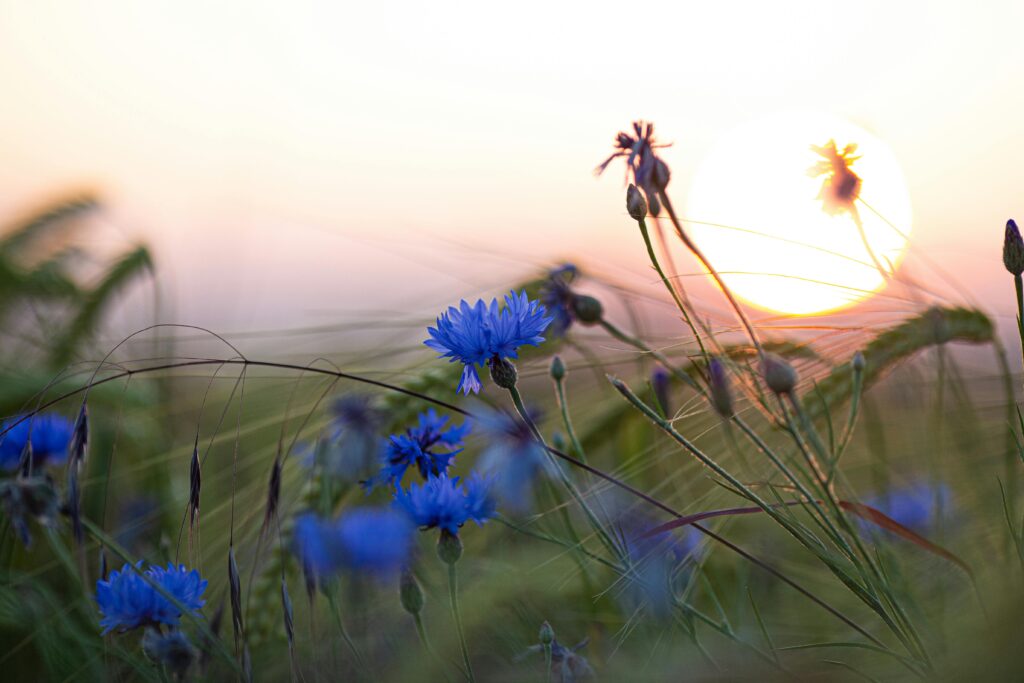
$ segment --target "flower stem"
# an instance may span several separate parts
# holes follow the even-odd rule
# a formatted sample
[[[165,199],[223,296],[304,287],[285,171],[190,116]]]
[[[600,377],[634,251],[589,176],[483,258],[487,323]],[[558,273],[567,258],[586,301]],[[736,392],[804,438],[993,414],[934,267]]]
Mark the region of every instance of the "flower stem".
[[[451,680],[447,673],[442,659],[434,649],[429,640],[427,632],[421,616],[419,613],[412,614],[417,632],[423,646],[430,656],[434,659],[447,682]]]
[[[448,564],[448,580],[451,610],[455,621],[465,668],[465,674],[469,683],[474,683],[475,679],[470,660],[461,617],[458,599],[458,584],[456,563]]]

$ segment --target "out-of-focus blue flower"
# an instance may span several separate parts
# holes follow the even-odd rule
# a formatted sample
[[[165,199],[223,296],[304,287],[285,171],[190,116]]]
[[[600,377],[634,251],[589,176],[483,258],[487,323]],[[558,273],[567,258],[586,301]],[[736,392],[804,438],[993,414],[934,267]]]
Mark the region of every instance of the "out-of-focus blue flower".
[[[142,645],[144,653],[152,660],[165,668],[174,675],[176,679],[183,679],[194,660],[197,653],[183,632],[175,628],[164,634],[153,629],[147,629],[143,638]]]
[[[506,412],[481,408],[474,421],[479,433],[486,441],[478,466],[482,472],[492,475],[494,491],[503,505],[519,513],[527,511],[532,501],[531,487],[537,476],[551,466],[544,451],[524,421]],[[530,411],[530,417],[536,422],[539,417],[538,411]]]
[[[355,508],[336,520],[325,519],[311,513],[302,514],[296,521],[293,533],[294,549],[306,573],[319,577],[329,577],[343,570],[365,572],[380,576],[392,576],[408,562],[415,528],[406,515],[397,510],[386,508]]]
[[[294,551],[303,567],[304,572],[317,576],[330,576],[338,570],[341,564],[342,551],[340,537],[336,533],[334,522],[312,513],[303,513],[296,518],[293,530],[293,543]]]
[[[370,396],[361,394],[352,394],[337,399],[330,408],[334,416],[328,437],[316,451],[316,459],[326,473],[349,482],[363,481],[371,477],[379,466],[382,446],[379,432],[383,424],[381,411],[374,405]]]
[[[380,575],[394,575],[407,563],[411,550],[415,528],[406,515],[396,510],[363,508],[350,511],[339,520],[338,529],[345,565],[355,570],[366,571]]]
[[[405,435],[392,435],[387,443],[383,456],[384,464],[379,473],[369,484],[372,486],[381,483],[395,485],[400,481],[409,467],[415,465],[424,479],[446,473],[453,458],[463,450],[459,447],[471,428],[469,424],[448,426],[448,416],[438,416],[435,410],[431,409],[419,415],[417,426],[407,429]]]
[[[563,336],[571,326],[575,319],[573,309],[573,303],[574,295],[569,286],[576,280],[579,271],[574,264],[564,264],[551,270],[540,289],[539,296],[548,313],[552,315],[552,322],[548,331],[555,338]]]
[[[488,306],[482,299],[471,306],[463,299],[459,308],[451,307],[436,320],[436,327],[428,327],[429,338],[423,343],[440,353],[442,358],[449,358],[450,362],[462,362],[464,367],[457,391],[467,394],[479,392],[482,386],[476,367],[497,360],[517,358],[518,348],[525,345],[537,346],[545,340],[542,334],[551,322],[543,305],[528,298],[523,290],[518,294],[512,292],[504,298],[505,306],[500,308],[495,298]]]
[[[917,532],[927,531],[938,519],[941,515],[949,510],[952,499],[952,492],[945,483],[934,486],[924,482],[920,482],[891,490],[887,493],[865,499],[865,504],[877,509],[905,527]],[[874,525],[869,525],[873,528],[879,528]]]
[[[497,507],[497,502],[493,494],[494,479],[483,475],[475,471],[465,483],[466,501],[466,512],[467,518],[475,522],[478,526],[482,526],[486,521],[494,517]]]
[[[667,166],[659,159],[655,150],[669,145],[657,143],[654,134],[654,125],[648,122],[637,121],[632,124],[633,133],[619,132],[616,136],[614,144],[615,151],[594,170],[599,176],[616,158],[625,157],[627,168],[627,174],[632,173],[635,183],[646,195],[651,215],[657,216],[660,212],[660,204],[657,192],[667,184]]]
[[[31,443],[33,467],[41,467],[50,464],[61,464],[66,461],[74,424],[63,416],[53,413],[40,413],[28,419],[17,417],[6,420],[0,428],[0,469],[11,470],[16,469],[27,444]]]
[[[484,479],[476,478],[471,480],[471,486],[469,490],[460,483],[458,478],[450,478],[445,474],[435,477],[430,477],[424,485],[411,484],[407,490],[400,487],[396,489],[394,506],[405,512],[417,526],[427,529],[435,527],[454,535],[458,534],[458,529],[469,519],[481,524],[494,515],[495,505],[490,499],[489,486]]]
[[[655,396],[663,413],[667,416],[671,415],[672,406],[670,399],[670,386],[671,375],[665,367],[659,364],[653,370],[651,376],[651,386]]]
[[[680,566],[696,555],[700,546],[699,532],[688,526],[645,537],[645,532],[656,524],[646,518],[638,519],[633,515],[622,530],[621,537],[631,564],[624,596],[631,610],[643,605],[655,616],[666,617],[671,613],[673,597],[676,585],[684,581],[689,575],[688,570],[679,571]]]
[[[182,615],[179,609],[141,576],[142,561],[133,568],[127,564],[119,571],[112,571],[107,579],[97,581],[96,599],[103,617],[100,621],[104,634],[112,630],[126,631],[142,626],[160,624],[177,625]],[[206,602],[201,597],[207,585],[196,570],[187,570],[185,566],[169,564],[166,568],[151,565],[145,572],[146,576],[170,594],[189,612],[196,613]]]

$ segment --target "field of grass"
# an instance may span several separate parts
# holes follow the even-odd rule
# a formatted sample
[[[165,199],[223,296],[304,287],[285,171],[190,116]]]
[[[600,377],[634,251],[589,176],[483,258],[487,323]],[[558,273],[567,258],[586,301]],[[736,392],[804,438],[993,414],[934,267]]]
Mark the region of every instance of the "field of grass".
[[[0,504],[0,667],[6,680],[266,680],[331,681],[1024,680],[1019,617],[1024,609],[1024,451],[1015,397],[1019,381],[985,311],[923,303],[911,314],[872,326],[808,334],[752,329],[744,316],[708,324],[660,261],[647,230],[672,230],[675,218],[653,148],[641,148],[627,210],[663,280],[650,284],[605,282],[582,267],[542,269],[507,287],[547,306],[542,341],[530,340],[528,315],[509,302],[465,325],[488,334],[455,345],[482,349],[478,395],[456,393],[463,367],[421,346],[440,309],[395,334],[400,343],[315,358],[247,355],[244,342],[181,326],[157,325],[118,345],[101,340],[103,315],[113,297],[145,276],[151,264],[144,248],[115,258],[86,282],[52,238],[70,230],[92,201],[71,201],[12,228],[0,244],[0,314],[4,319]],[[442,531],[412,511],[408,528],[388,526],[409,511],[394,499],[424,486],[424,465],[481,485],[481,509]],[[435,432],[466,424],[471,431],[417,442],[418,455],[385,446],[389,434],[418,439],[417,422],[430,409],[449,420]],[[113,609],[96,590],[101,581],[164,606],[119,605],[142,620],[99,626]],[[170,563],[197,571],[207,583],[199,596],[156,582],[144,569]],[[655,306],[673,332],[647,334],[627,313],[635,305]],[[60,447],[50,454],[17,430],[44,433],[50,413],[63,417]],[[379,469],[403,454],[411,465],[396,482],[380,479]],[[1023,245],[1007,230],[1008,270]],[[492,345],[501,334],[516,341],[518,357]],[[333,530],[308,534],[304,522],[315,518]],[[512,318],[521,325],[502,332],[491,323]],[[356,510],[379,515],[357,525]]]

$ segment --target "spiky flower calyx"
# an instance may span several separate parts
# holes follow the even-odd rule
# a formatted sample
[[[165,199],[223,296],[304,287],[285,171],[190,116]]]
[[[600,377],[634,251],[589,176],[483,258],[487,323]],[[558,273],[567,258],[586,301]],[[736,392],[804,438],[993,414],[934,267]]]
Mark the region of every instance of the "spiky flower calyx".
[[[645,220],[648,210],[648,205],[643,195],[634,184],[630,183],[627,189],[626,200],[627,211],[632,218],[637,221]]]

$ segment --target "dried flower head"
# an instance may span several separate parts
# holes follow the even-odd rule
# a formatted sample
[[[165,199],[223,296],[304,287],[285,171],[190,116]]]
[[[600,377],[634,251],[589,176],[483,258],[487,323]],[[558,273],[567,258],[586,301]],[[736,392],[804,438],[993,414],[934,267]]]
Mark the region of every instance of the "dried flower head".
[[[824,176],[821,188],[817,198],[823,201],[823,209],[831,216],[851,210],[860,193],[861,178],[853,172],[850,167],[859,157],[853,156],[857,148],[857,144],[849,144],[840,152],[834,140],[829,140],[824,146],[811,145],[811,150],[824,157],[807,170],[810,177]]]

